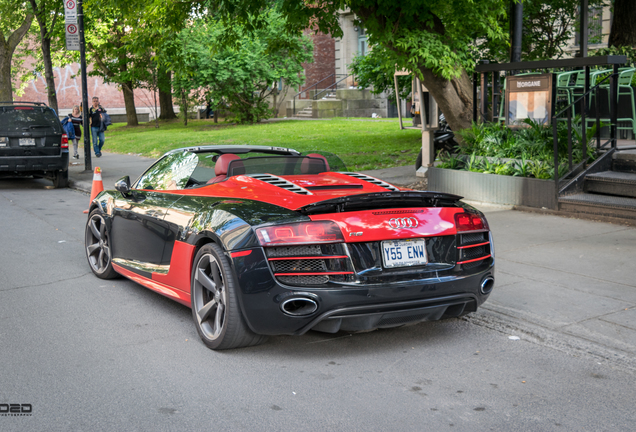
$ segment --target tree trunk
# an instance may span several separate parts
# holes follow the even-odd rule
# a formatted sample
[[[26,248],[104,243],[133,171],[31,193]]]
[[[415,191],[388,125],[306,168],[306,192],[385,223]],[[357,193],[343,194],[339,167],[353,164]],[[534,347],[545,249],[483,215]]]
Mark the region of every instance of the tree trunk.
[[[13,32],[6,40],[3,31],[0,30],[0,101],[13,101],[12,87],[11,70],[12,58],[16,48],[29,29],[33,19],[33,15],[28,14],[20,27]]]
[[[608,42],[609,46],[624,46],[636,48],[636,8],[634,4],[634,0],[615,0],[614,5],[613,21]]]
[[[122,90],[124,98],[125,105],[127,118],[127,126],[138,126],[138,122],[135,105],[134,99],[134,95],[132,89],[132,83],[124,83],[122,86]]]
[[[55,110],[55,112],[59,114],[53,70],[50,50],[51,44],[51,39],[46,37],[46,31],[40,24],[41,40],[41,47],[43,55],[43,59],[45,72],[45,78],[47,87],[48,105]]]
[[[39,7],[36,0],[30,0],[31,7],[34,13],[40,29],[41,49],[43,57],[48,103],[49,107],[53,108],[55,112],[59,114],[58,107],[52,62],[51,57],[51,35],[54,29],[59,13],[58,8],[61,8],[61,4],[55,7],[56,10],[48,10],[44,1],[41,1]],[[53,20],[49,21],[51,15],[53,15]]]
[[[472,116],[473,105],[472,94],[472,81],[464,69],[460,76],[449,81],[442,77],[434,75],[430,69],[424,68],[419,68],[424,78],[423,83],[438,104],[440,109],[452,130],[457,131],[470,127],[473,119]]]
[[[183,115],[184,126],[187,126],[188,120],[188,114],[187,110],[188,106],[185,90],[181,89],[181,103],[180,110]]]
[[[177,117],[173,108],[171,78],[171,71],[159,68],[157,74],[157,82],[159,91],[160,113],[159,118],[165,120],[174,119]]]

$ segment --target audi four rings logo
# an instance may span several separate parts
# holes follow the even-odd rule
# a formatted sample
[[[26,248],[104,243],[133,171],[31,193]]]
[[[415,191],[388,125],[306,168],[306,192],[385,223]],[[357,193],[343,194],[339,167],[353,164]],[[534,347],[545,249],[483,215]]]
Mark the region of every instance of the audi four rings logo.
[[[389,227],[393,229],[410,228],[414,228],[418,226],[419,222],[417,218],[413,217],[409,217],[407,218],[391,218],[388,222]]]

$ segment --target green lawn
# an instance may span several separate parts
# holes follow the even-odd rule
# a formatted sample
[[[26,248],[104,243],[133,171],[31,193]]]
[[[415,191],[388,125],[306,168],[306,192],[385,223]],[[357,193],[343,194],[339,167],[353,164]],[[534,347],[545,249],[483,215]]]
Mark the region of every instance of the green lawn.
[[[244,144],[289,147],[303,152],[319,150],[328,151],[336,154],[343,160],[349,169],[356,170],[374,169],[414,164],[418,152],[421,146],[421,132],[417,130],[400,130],[398,119],[382,119],[378,120],[335,118],[336,119],[308,121],[289,120],[251,125],[233,125],[221,123],[216,124],[211,120],[189,120],[186,128],[181,121],[159,122],[160,127],[157,129],[154,122],[144,123],[138,127],[128,127],[123,123],[113,124],[106,133],[106,149],[113,152],[139,154],[150,157],[158,157],[170,149],[199,145],[230,144],[240,145]]]

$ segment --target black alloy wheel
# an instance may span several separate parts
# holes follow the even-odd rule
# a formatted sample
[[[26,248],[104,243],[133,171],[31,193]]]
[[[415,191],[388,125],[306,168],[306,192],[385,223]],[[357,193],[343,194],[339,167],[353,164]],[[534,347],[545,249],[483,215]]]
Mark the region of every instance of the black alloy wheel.
[[[219,350],[237,348],[261,344],[267,337],[254,334],[247,326],[242,316],[239,306],[236,292],[237,286],[232,273],[230,265],[221,248],[212,242],[201,247],[194,260],[191,281],[191,302],[193,316],[198,333],[205,345],[210,349]]]
[[[109,232],[104,217],[100,214],[99,210],[93,210],[90,214],[86,225],[85,234],[85,248],[89,264],[94,274],[98,277],[104,279],[113,279],[119,275],[113,268],[112,263],[112,255]]]

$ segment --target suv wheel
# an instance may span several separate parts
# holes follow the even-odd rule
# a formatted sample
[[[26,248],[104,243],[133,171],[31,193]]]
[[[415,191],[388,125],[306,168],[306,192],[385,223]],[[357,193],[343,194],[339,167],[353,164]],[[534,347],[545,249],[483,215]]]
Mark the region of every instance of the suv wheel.
[[[53,181],[54,188],[66,188],[68,185],[68,170],[64,171],[57,171],[53,173],[53,177],[52,181]]]

